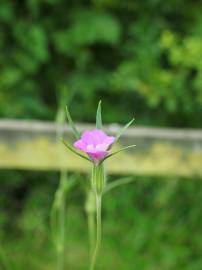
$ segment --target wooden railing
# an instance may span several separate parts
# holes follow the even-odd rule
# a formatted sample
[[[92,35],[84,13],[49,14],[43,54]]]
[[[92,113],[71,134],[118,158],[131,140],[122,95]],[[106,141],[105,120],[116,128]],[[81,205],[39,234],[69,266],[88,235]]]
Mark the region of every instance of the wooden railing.
[[[133,144],[137,145],[134,149],[120,154],[112,158],[107,162],[109,173],[125,174],[150,175],[169,175],[189,177],[202,177],[202,130],[186,129],[172,129],[135,127],[127,130],[120,141],[121,145],[117,145],[116,148],[120,147],[124,145]],[[69,126],[59,126],[51,122],[29,121],[5,120],[0,120],[0,168],[21,169],[48,170],[57,170],[65,168],[69,170],[87,171],[89,164],[75,156],[66,149],[58,138],[64,131],[64,136],[70,143],[74,140]],[[117,125],[105,126],[105,130],[110,134],[114,134],[121,128]],[[78,129],[83,130],[88,129],[92,129],[93,125],[83,124],[78,124]]]

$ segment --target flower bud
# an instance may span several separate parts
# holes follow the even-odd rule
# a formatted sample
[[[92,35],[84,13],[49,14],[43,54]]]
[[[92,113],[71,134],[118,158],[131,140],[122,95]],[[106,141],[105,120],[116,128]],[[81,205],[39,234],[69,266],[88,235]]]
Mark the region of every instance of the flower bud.
[[[105,180],[106,176],[105,175],[104,165],[102,162],[101,164],[95,165],[93,165],[92,172],[92,180],[91,185],[92,183],[92,188],[94,191],[96,195],[101,195],[104,189],[105,185]]]

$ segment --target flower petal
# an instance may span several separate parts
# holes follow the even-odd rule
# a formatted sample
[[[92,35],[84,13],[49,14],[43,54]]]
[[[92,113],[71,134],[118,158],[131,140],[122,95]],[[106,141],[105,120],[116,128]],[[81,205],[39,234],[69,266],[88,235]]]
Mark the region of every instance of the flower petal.
[[[104,144],[107,144],[109,146],[115,141],[115,137],[113,136],[107,136],[104,141]]]
[[[74,147],[85,152],[86,152],[86,144],[80,139],[81,140],[77,140],[74,144]]]
[[[115,137],[111,136],[109,136],[103,131],[99,129],[93,129],[95,130],[86,131],[82,133],[81,138],[82,139],[78,140],[74,143],[74,147],[86,153],[95,163],[99,162],[103,159],[108,155],[108,150],[111,144],[115,141]]]
[[[94,145],[103,143],[106,138],[108,137],[103,131],[98,129],[93,129],[95,130],[87,131],[83,132],[82,137],[81,135],[81,139],[84,143],[88,144],[92,144]]]
[[[108,152],[106,151],[98,151],[100,152],[96,151],[98,152],[87,152],[87,153],[89,156],[90,157],[95,161],[98,162],[100,161],[107,156]]]

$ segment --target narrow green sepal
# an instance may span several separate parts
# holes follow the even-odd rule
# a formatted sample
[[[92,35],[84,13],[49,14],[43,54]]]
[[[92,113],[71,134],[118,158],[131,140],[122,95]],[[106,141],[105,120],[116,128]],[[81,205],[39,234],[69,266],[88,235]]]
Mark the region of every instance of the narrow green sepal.
[[[101,99],[98,104],[96,116],[96,128],[98,129],[102,129],[102,122],[101,107]]]
[[[113,152],[104,158],[101,162],[101,163],[105,161],[107,159],[121,152],[130,148],[132,148],[136,146],[137,145],[129,145],[131,146],[127,146],[118,150],[114,152]]]
[[[69,111],[67,105],[66,107],[66,113],[68,120],[69,124],[71,127],[73,132],[76,139],[79,139],[80,138],[80,134],[77,129],[72,119]]]
[[[72,152],[82,158],[89,161],[90,162],[92,162],[89,158],[85,156],[80,153],[79,153],[72,147],[66,142],[63,140],[62,139],[63,144]]]
[[[114,144],[116,142],[117,142],[122,135],[129,126],[133,123],[135,119],[134,118],[124,126],[118,133],[115,138]]]

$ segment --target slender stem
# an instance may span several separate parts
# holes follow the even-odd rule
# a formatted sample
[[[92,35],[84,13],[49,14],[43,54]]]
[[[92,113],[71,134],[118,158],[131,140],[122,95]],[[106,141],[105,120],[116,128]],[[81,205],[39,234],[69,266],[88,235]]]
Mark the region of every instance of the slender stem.
[[[95,195],[93,191],[89,188],[87,192],[86,202],[85,205],[85,209],[87,216],[88,227],[89,245],[89,253],[91,259],[91,257],[94,249],[95,241],[95,215],[96,211],[95,202]]]
[[[56,234],[56,241],[57,263],[57,270],[64,270],[65,266],[65,262],[64,258],[65,254],[65,213],[66,209],[65,200],[65,184],[67,176],[67,172],[61,169],[60,174],[60,181],[58,189],[55,194],[59,194],[59,201],[57,201],[57,195],[55,199],[56,204],[58,204],[56,208],[56,225],[55,223],[57,233]],[[58,148],[59,158],[60,156],[60,138],[63,137],[63,125],[65,121],[65,104],[64,104],[66,97],[66,87],[62,85],[60,85],[58,89],[58,107],[56,117],[56,122],[58,125],[56,132],[56,139],[58,143]]]
[[[95,217],[94,212],[88,212],[87,214],[88,222],[89,238],[90,254],[91,257],[93,253],[93,251],[95,240],[95,219],[94,219]]]
[[[65,200],[66,194],[70,189],[72,184],[69,185],[67,190],[67,171],[61,169],[60,174],[60,183],[55,195],[51,213],[51,221],[53,237],[54,243],[56,248],[57,256],[57,270],[65,270],[65,220],[66,202]],[[60,151],[60,141],[63,136],[64,131],[63,126],[65,122],[65,108],[66,102],[69,103],[75,93],[71,91],[69,92],[66,84],[60,84],[57,89],[56,96],[57,94],[58,107],[56,117],[57,128],[56,133],[56,139],[58,143],[58,158],[61,158]]]
[[[90,270],[94,270],[95,268],[97,258],[98,254],[101,244],[101,205],[102,199],[101,195],[96,195],[96,219],[97,223],[96,234],[96,243],[92,259],[90,266]]]
[[[57,270],[64,270],[64,263],[65,243],[65,218],[66,204],[65,200],[66,186],[67,182],[66,181],[66,171],[61,171],[60,176],[60,180],[58,188],[55,194],[55,196],[51,212],[51,223],[53,240],[55,245],[57,258]]]
[[[58,216],[59,225],[58,223],[59,229],[58,244],[57,257],[58,255],[57,264],[57,269],[60,270],[64,270],[64,261],[65,243],[65,197],[64,186],[64,182],[66,178],[66,172],[62,171],[61,173],[60,180],[60,186],[62,195],[61,196],[61,200],[59,209],[59,218]]]

